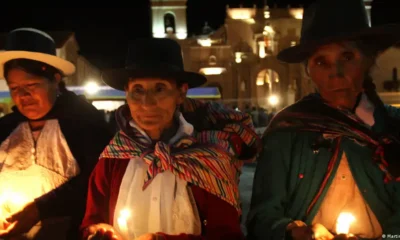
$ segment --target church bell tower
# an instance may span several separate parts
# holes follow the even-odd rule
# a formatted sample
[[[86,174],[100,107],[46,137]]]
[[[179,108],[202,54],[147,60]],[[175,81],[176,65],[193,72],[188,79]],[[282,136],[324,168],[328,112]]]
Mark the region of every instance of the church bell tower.
[[[364,0],[365,7],[366,9],[369,22],[370,27],[371,25],[371,5],[373,0]]]
[[[166,38],[186,39],[187,35],[187,21],[186,16],[187,0],[151,0],[152,20],[152,33],[153,37],[158,38]]]

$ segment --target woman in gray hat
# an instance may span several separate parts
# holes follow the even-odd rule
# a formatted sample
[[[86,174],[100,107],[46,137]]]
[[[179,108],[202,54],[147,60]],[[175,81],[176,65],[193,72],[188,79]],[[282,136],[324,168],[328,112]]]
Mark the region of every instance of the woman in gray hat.
[[[288,63],[305,63],[306,70],[316,87],[318,92],[308,96],[277,114],[266,131],[263,140],[264,147],[259,159],[254,181],[252,201],[248,221],[248,230],[250,239],[326,239],[354,237],[372,239],[389,237],[400,233],[400,163],[398,159],[400,152],[399,138],[400,128],[400,110],[384,105],[376,93],[374,84],[368,74],[379,53],[400,39],[396,26],[369,27],[363,0],[317,0],[305,10],[300,44],[280,52],[277,58]],[[341,9],[340,14],[331,9]]]

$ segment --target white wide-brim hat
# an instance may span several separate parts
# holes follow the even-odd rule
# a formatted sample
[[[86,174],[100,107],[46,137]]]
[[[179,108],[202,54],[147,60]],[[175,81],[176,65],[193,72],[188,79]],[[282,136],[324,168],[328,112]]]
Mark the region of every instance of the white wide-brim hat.
[[[0,52],[0,79],[4,79],[4,64],[9,61],[16,59],[26,59],[33,60],[45,63],[59,70],[64,76],[68,76],[74,74],[76,69],[73,63],[61,58],[56,55],[56,45],[54,40],[51,36],[44,32],[33,28],[19,28],[10,32],[7,36],[5,47],[5,51]]]

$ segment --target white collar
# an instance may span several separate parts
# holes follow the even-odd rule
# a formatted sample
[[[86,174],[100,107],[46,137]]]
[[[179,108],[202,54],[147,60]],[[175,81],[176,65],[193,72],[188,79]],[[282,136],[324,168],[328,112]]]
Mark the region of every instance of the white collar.
[[[181,138],[185,136],[189,136],[193,134],[194,129],[193,125],[187,122],[181,113],[179,113],[179,127],[175,135],[169,140],[169,144],[175,143],[177,141]],[[146,134],[144,130],[139,127],[134,121],[133,119],[129,121],[130,126],[138,130],[141,134],[147,138],[147,140],[151,142],[151,141],[150,137]]]
[[[366,124],[370,126],[373,126],[375,122],[373,114],[374,114],[375,107],[373,103],[369,100],[365,93],[363,93],[361,97],[361,99],[355,111],[356,115]]]

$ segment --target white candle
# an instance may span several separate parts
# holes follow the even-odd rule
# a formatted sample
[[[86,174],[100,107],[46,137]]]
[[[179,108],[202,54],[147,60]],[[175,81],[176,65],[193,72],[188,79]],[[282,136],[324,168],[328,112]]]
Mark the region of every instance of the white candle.
[[[347,212],[342,212],[344,213],[340,213],[336,223],[336,234],[349,234],[350,226],[355,220],[355,218],[352,214]]]

